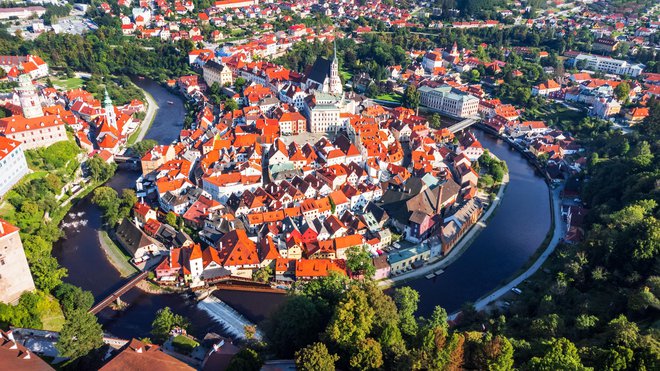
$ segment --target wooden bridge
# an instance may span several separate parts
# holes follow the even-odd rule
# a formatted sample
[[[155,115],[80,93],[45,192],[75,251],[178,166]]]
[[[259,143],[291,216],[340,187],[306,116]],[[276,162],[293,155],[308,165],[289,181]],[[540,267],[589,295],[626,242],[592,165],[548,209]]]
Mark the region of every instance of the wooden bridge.
[[[113,302],[117,301],[117,304],[121,304],[121,296],[130,290],[147,277],[149,271],[144,271],[135,276],[117,290],[104,299],[100,301],[89,310],[89,313],[97,314],[104,309]]]

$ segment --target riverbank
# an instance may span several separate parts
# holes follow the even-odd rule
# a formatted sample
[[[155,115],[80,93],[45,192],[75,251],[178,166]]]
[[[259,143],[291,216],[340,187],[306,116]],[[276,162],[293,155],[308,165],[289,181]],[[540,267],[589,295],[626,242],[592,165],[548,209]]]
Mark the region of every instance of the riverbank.
[[[124,254],[122,250],[116,245],[105,230],[99,230],[98,233],[99,242],[108,260],[120,274],[122,278],[129,277],[138,271],[133,265],[129,263],[130,258]]]
[[[503,175],[502,181],[497,194],[486,212],[481,217],[460,240],[456,246],[452,249],[448,255],[426,265],[418,269],[393,277],[379,281],[378,285],[384,288],[391,287],[398,283],[403,283],[410,280],[416,279],[441,269],[445,269],[460,257],[468,248],[481,231],[486,228],[487,222],[503,198],[505,189],[509,182],[509,174],[508,172]]]
[[[142,91],[144,95],[147,102],[147,110],[144,118],[139,126],[134,133],[131,134],[128,139],[127,144],[129,146],[135,143],[143,140],[146,134],[151,127],[154,121],[159,107],[151,94],[134,83],[132,84]]]
[[[499,288],[475,301],[474,308],[478,311],[484,310],[490,304],[511,291],[511,290],[536,273],[554,251],[563,237],[564,233],[564,224],[561,217],[560,202],[560,197],[561,187],[551,191],[552,213],[554,221],[554,228],[552,228],[553,235],[543,253],[538,257],[530,267],[521,274],[518,275],[506,284],[499,287]],[[452,320],[456,318],[460,311],[451,314],[448,318]],[[540,245],[538,249],[544,248]]]

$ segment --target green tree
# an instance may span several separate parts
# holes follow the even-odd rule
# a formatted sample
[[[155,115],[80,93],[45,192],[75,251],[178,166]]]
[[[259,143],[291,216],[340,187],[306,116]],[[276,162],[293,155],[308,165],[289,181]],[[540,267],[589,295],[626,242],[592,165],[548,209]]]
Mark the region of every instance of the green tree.
[[[173,212],[171,211],[167,213],[165,217],[165,222],[170,225],[172,226],[176,226],[177,224],[177,215]]]
[[[239,77],[234,81],[234,85],[237,90],[242,91],[242,90],[245,86],[247,83],[247,82],[244,78],[240,77]]]
[[[318,342],[316,342],[305,347],[299,350],[295,353],[295,358],[296,368],[301,371],[335,371],[335,363],[339,358],[337,355],[329,353],[325,344]]]
[[[558,339],[553,339],[546,343],[549,347],[548,351],[541,357],[534,357],[529,361],[529,370],[542,371],[571,370],[579,371],[588,370],[590,369],[583,366],[577,350],[574,344],[567,339],[563,338]]]
[[[54,295],[59,301],[65,316],[69,316],[76,310],[81,310],[86,311],[90,309],[94,303],[94,298],[91,292],[82,290],[81,288],[67,283],[63,283],[56,288]]]
[[[30,268],[34,281],[36,287],[45,292],[50,292],[62,283],[62,279],[67,276],[67,269],[60,266],[55,258],[49,255],[41,255],[43,256],[33,257],[30,262]]]
[[[419,299],[419,293],[410,287],[405,286],[395,290],[394,296],[394,300],[398,309],[399,314],[400,326],[401,331],[405,336],[414,337],[417,332],[417,323],[415,317],[415,313],[417,310]]]
[[[278,356],[287,358],[290,357],[299,349],[318,340],[318,334],[323,331],[325,324],[321,315],[315,305],[314,300],[306,296],[299,295],[295,295],[288,298],[273,314],[270,320],[266,323],[265,330],[266,336],[269,340],[269,344]]]
[[[614,89],[614,93],[618,100],[621,101],[627,101],[631,90],[629,83],[627,81],[623,81],[618,85]]]
[[[349,249],[347,253],[346,265],[352,273],[361,275],[366,278],[370,278],[374,277],[375,273],[375,267],[372,260],[371,254],[362,246],[354,246]]]
[[[255,271],[252,278],[258,282],[262,282],[264,283],[269,282],[272,276],[273,272],[271,267],[269,266],[265,266]]]
[[[626,347],[633,348],[637,345],[639,337],[639,331],[638,327],[634,322],[630,322],[625,315],[621,314],[616,318],[612,320],[608,323],[609,342],[615,345],[621,345]]]
[[[429,122],[431,128],[435,129],[439,129],[442,127],[441,116],[436,113],[435,113],[431,115]]]
[[[344,348],[348,348],[352,345],[365,339],[370,332],[372,327],[375,308],[369,306],[367,298],[364,292],[358,286],[351,286],[346,292],[343,299],[338,304],[326,330],[326,334],[328,338]]]
[[[596,325],[598,321],[598,317],[591,315],[585,314],[581,314],[576,317],[575,325],[578,330],[582,330],[584,331],[588,330],[592,328]]]
[[[224,101],[224,110],[228,112],[230,112],[238,109],[238,105],[236,101],[234,99],[228,98]]]
[[[64,325],[56,346],[60,356],[75,359],[85,355],[91,351],[103,345],[102,339],[103,335],[101,326],[97,321],[96,316],[84,310],[79,309],[70,313]]]
[[[352,369],[359,370],[374,370],[379,368],[383,365],[383,361],[380,343],[370,338],[368,338],[359,342],[352,353],[349,362]]]
[[[139,157],[143,157],[146,153],[150,151],[159,144],[155,140],[151,139],[146,139],[137,142],[130,147],[133,152]]]
[[[151,333],[153,336],[154,341],[163,342],[168,338],[171,330],[175,327],[179,327],[185,329],[189,328],[189,323],[183,316],[173,313],[169,307],[165,307],[157,312],[156,316],[152,324],[152,328]]]
[[[227,368],[227,371],[259,371],[263,363],[262,359],[256,351],[252,349],[248,348],[243,348],[232,358]]]
[[[420,94],[417,89],[414,85],[411,84],[406,87],[402,100],[402,105],[407,108],[415,109],[419,106],[420,102]]]
[[[117,165],[113,163],[109,164],[107,163],[97,155],[96,155],[87,161],[87,168],[92,179],[96,181],[103,181],[108,179],[113,176]]]

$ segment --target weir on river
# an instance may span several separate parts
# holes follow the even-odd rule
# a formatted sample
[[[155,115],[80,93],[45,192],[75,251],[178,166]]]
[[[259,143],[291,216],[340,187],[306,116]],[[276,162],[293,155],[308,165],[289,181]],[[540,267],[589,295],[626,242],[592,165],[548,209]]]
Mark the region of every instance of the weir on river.
[[[254,326],[254,324],[249,321],[235,310],[211,294],[210,296],[199,302],[198,307],[206,312],[214,320],[224,325],[226,332],[236,338],[245,339],[245,326]],[[258,340],[263,340],[263,335],[258,328],[253,337]]]

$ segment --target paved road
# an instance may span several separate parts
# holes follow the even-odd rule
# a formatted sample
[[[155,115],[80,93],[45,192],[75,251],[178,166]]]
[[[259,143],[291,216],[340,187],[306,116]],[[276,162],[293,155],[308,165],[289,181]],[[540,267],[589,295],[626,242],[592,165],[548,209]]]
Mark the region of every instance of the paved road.
[[[483,310],[486,306],[508,293],[512,289],[537,272],[547,259],[554,251],[556,247],[565,234],[565,225],[561,217],[560,200],[560,192],[563,187],[559,187],[552,192],[554,227],[552,238],[546,249],[530,267],[523,273],[516,277],[508,283],[487,296],[481,298],[475,302],[474,306],[477,311]],[[449,315],[449,320],[454,320],[457,316],[459,312]]]

